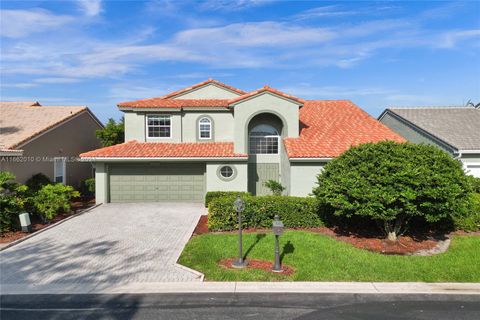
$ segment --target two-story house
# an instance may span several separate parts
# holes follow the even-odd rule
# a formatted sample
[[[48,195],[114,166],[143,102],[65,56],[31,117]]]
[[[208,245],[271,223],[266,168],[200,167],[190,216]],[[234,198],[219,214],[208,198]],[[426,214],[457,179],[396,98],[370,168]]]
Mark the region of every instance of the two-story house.
[[[316,177],[327,162],[336,157],[353,145],[384,140],[404,141],[404,139],[379,122],[348,100],[305,100],[284,93],[267,86],[248,93],[212,79],[161,97],[120,103],[118,107],[125,113],[125,143],[88,152],[81,155],[83,161],[93,161],[96,169],[96,202],[191,201],[203,201],[206,191],[249,191],[256,195],[269,194],[263,183],[271,179],[281,182],[286,188],[285,194],[296,196],[308,196],[316,182]]]

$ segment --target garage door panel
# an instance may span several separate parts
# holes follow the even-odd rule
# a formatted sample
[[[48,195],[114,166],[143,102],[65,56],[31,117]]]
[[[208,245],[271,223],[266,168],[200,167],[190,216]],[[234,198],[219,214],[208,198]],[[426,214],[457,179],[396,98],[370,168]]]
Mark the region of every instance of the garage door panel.
[[[124,202],[179,201],[189,201],[202,202],[204,197],[205,189],[205,180],[204,176],[205,168],[205,164],[170,164],[172,165],[141,167],[122,165],[112,165],[109,170],[110,176],[110,202]]]

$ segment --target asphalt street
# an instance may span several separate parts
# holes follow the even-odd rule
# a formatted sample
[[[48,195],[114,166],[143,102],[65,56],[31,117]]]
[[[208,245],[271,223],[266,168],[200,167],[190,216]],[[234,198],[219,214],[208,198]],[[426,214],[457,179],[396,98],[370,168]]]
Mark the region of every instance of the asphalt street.
[[[277,319],[366,319],[370,320],[381,319],[433,319],[437,320],[448,319],[480,319],[480,295],[414,295],[358,294],[256,293],[190,293],[186,294],[178,293],[176,294],[130,294],[108,295],[5,295],[0,297],[1,301],[0,319],[4,320],[13,319],[17,320],[28,319],[260,319],[264,320]]]

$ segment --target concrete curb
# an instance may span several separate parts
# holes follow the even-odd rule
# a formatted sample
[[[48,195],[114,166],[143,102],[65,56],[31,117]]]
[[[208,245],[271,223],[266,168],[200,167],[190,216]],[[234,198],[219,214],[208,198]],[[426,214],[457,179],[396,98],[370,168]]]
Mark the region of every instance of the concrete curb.
[[[24,237],[11,242],[0,248],[0,252],[7,249],[18,244],[44,232],[69,220],[84,214],[96,208],[102,204],[95,204],[95,205],[79,212],[66,218],[48,226],[42,229],[28,235]]]
[[[202,216],[199,216],[194,225],[186,234],[182,240],[184,244],[182,251],[175,257],[175,266],[186,271],[191,273],[197,276],[198,277],[200,282],[204,282],[204,274],[198,271],[185,266],[178,263],[178,261],[184,248],[193,235],[193,233],[201,217]]]
[[[137,294],[160,293],[228,293],[232,294],[243,293],[307,293],[366,294],[420,294],[443,295],[480,295],[480,283],[433,283],[411,282],[390,283],[380,282],[172,282],[158,283],[99,283],[71,284],[51,284],[27,286],[23,285],[7,284],[2,285],[1,295],[22,294]]]

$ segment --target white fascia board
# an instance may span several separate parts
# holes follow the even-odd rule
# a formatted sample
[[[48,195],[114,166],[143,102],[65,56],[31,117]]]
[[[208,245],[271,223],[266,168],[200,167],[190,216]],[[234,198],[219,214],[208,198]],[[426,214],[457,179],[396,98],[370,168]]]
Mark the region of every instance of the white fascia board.
[[[480,154],[480,150],[459,150],[455,153],[464,154]]]
[[[326,162],[330,161],[335,158],[329,158],[323,157],[325,158],[290,158],[289,160],[292,162]]]
[[[187,157],[132,157],[128,158],[112,157],[82,157],[79,161],[86,162],[123,162],[127,161],[136,162],[162,161],[160,162],[173,161],[233,161],[248,161],[248,157]]]

